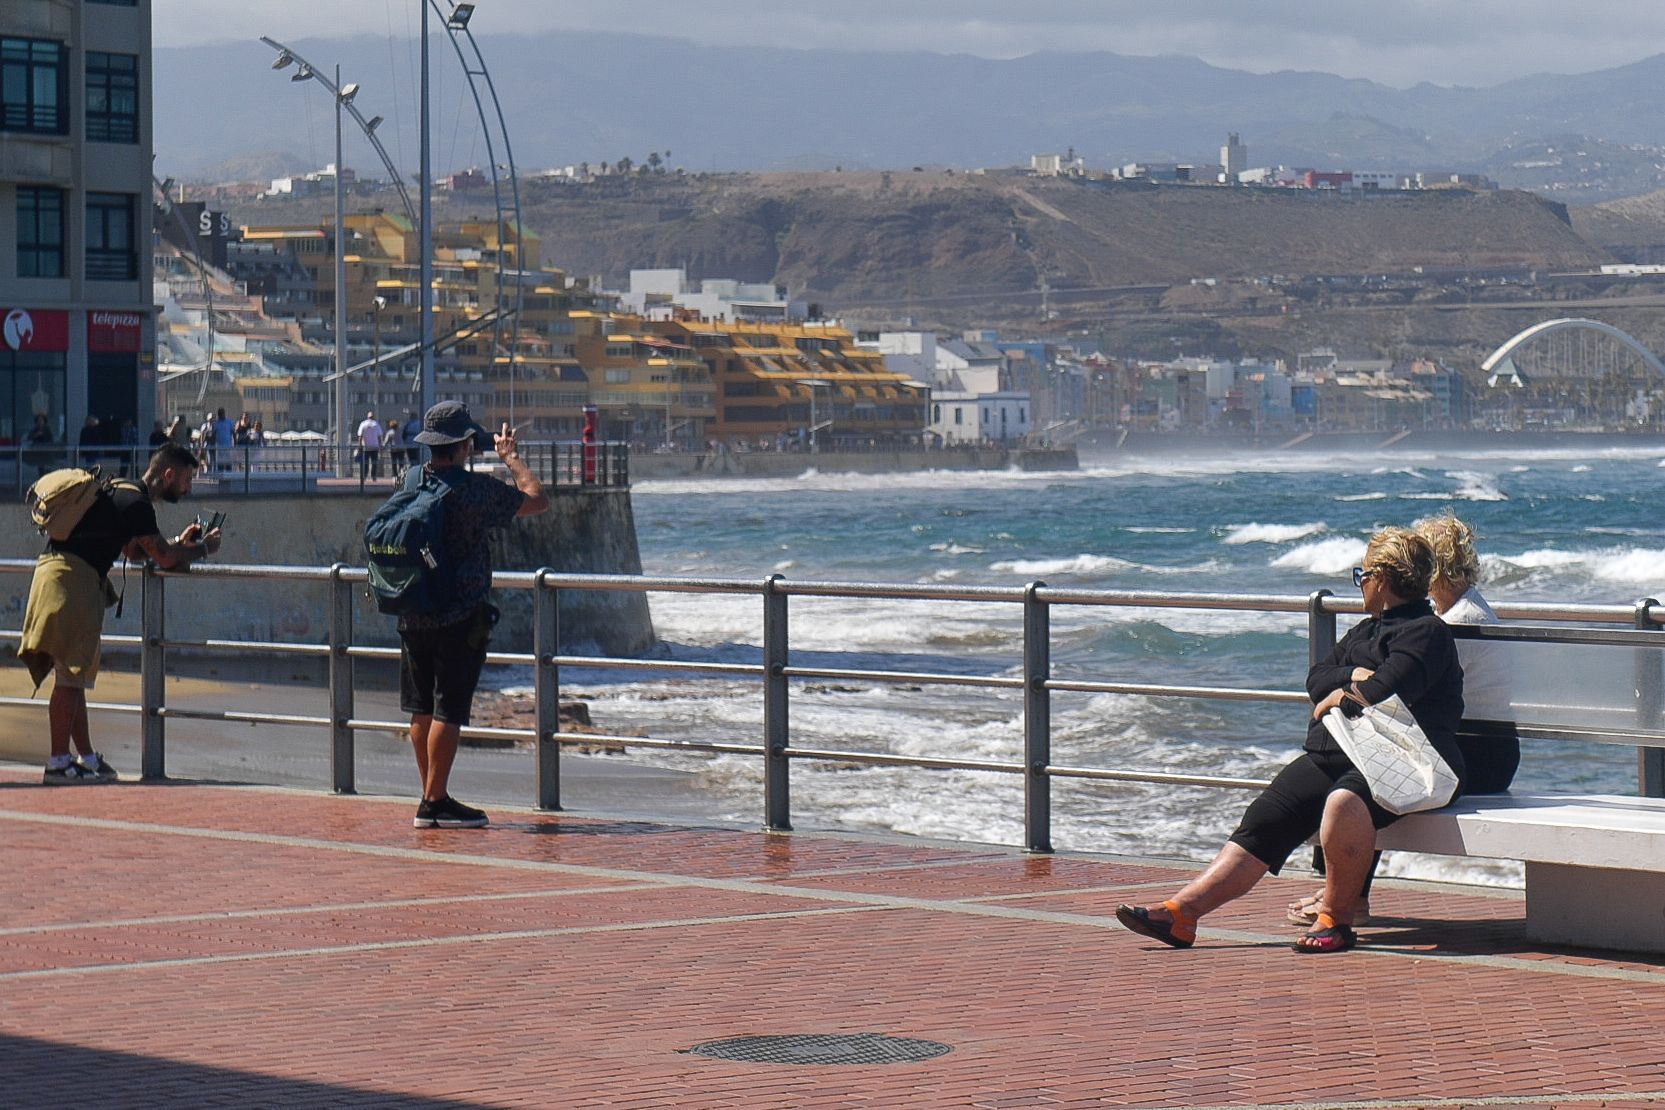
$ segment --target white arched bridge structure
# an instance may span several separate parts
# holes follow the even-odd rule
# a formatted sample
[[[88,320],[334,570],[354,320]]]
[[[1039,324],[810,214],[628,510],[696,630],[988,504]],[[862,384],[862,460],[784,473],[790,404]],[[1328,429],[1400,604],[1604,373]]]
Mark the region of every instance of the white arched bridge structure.
[[[1537,378],[1582,379],[1586,381],[1639,366],[1651,380],[1665,379],[1665,364],[1638,340],[1612,325],[1586,318],[1564,318],[1542,322],[1525,329],[1499,347],[1481,364],[1491,386],[1502,384],[1522,386]]]

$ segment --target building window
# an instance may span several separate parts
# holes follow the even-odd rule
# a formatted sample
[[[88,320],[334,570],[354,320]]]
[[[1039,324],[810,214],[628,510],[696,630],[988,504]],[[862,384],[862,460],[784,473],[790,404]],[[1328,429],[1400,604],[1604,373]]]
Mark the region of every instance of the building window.
[[[10,445],[29,441],[30,432],[44,420],[46,432],[37,442],[62,445],[65,441],[66,421],[65,387],[67,355],[55,352],[13,352],[0,344],[0,444]],[[52,460],[46,453],[33,461],[44,467]]]
[[[64,261],[65,222],[64,217],[64,191],[53,188],[20,186],[16,189],[17,263],[17,276],[21,278],[60,278],[65,276]]]
[[[55,41],[0,37],[0,130],[67,135],[67,52],[63,44]]]
[[[631,380],[631,372],[627,369],[609,369],[605,371],[605,381],[609,384],[628,384]]]
[[[91,280],[131,281],[137,278],[137,256],[134,231],[134,197],[128,194],[88,193],[86,203],[86,277]]]
[[[137,143],[139,136],[138,113],[138,58],[134,55],[94,52],[86,54],[86,137],[89,142]]]

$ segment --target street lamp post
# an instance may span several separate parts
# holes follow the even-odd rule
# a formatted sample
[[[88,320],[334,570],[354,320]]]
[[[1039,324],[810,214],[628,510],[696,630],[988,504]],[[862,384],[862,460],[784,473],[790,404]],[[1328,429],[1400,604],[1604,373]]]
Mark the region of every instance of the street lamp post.
[[[335,437],[338,475],[347,476],[348,404],[348,385],[344,375],[346,367],[346,334],[347,328],[345,252],[346,244],[344,219],[345,193],[343,160],[342,117],[343,108],[357,93],[358,85],[341,86],[339,65],[336,65],[333,95],[335,105],[334,274],[335,386],[334,397]]]
[[[420,126],[419,187],[421,230],[419,279],[421,366],[420,410],[424,412],[436,402],[436,389],[433,344],[433,233],[431,168],[429,0],[418,0],[421,9],[420,74]]]
[[[382,379],[381,361],[382,347],[380,339],[380,313],[388,303],[386,297],[377,295],[371,301],[373,321],[372,408],[380,412],[380,386]]]
[[[817,419],[817,390],[821,387],[831,384],[821,379],[799,379],[796,384],[809,388],[810,398],[810,410],[809,437],[807,446],[810,453],[818,453],[818,431],[823,426]],[[825,425],[830,426],[833,422],[829,420]]]
[[[347,324],[345,262],[345,192],[343,162],[342,112],[351,105],[360,88],[357,84],[341,85],[339,65],[335,66],[333,83],[302,60],[296,73],[290,77],[293,82],[316,80],[327,87],[335,103],[335,133],[333,254],[334,270],[334,385],[331,422],[333,426],[331,438],[336,454],[336,470],[339,475],[347,475],[348,401],[347,387],[343,374],[346,368],[346,330]],[[272,63],[272,69],[282,70],[298,60],[292,52],[271,40],[261,40],[280,49],[279,55]]]

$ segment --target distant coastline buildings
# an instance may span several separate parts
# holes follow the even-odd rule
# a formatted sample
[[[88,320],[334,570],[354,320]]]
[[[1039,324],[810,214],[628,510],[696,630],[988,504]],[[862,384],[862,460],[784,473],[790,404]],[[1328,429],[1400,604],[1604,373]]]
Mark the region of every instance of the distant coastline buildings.
[[[1218,185],[1347,192],[1415,191],[1441,189],[1496,190],[1496,184],[1484,175],[1443,170],[1374,170],[1324,169],[1278,165],[1249,167],[1249,149],[1238,132],[1230,132],[1221,150],[1218,164],[1142,161],[1126,163],[1106,171],[1090,171],[1072,147],[1067,154],[1032,154],[1029,172],[1041,177],[1071,177],[1175,185],[1210,186]]]

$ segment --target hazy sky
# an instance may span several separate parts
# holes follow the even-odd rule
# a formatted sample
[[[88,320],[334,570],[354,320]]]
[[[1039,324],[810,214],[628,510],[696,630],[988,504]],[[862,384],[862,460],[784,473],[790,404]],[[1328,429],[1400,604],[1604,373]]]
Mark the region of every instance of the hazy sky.
[[[1665,5],[1651,0],[1396,0],[1370,4],[1303,0],[629,0],[477,0],[475,35],[531,30],[583,29],[653,33],[716,44],[932,51],[1006,58],[1044,50],[1193,55],[1220,66],[1250,70],[1311,69],[1403,87],[1426,81],[1450,85],[1487,85],[1534,72],[1579,73],[1633,62],[1665,50]],[[165,46],[270,36],[285,40],[359,33],[405,35],[418,18],[417,0],[154,0],[155,42]]]

